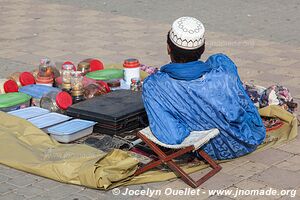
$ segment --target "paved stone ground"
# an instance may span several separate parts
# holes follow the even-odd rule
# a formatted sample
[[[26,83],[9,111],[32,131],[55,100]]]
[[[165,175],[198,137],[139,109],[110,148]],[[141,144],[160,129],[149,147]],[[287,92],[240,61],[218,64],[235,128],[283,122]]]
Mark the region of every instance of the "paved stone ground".
[[[88,57],[96,57],[101,59],[106,63],[121,63],[125,58],[135,57],[145,64],[159,66],[168,62],[165,43],[166,35],[170,25],[163,22],[159,23],[155,21],[119,15],[118,13],[106,13],[92,9],[54,3],[50,3],[33,0],[0,0],[0,68],[2,72],[0,77],[5,77],[15,71],[31,70],[36,67],[40,58],[47,56],[58,62],[69,60],[76,62]],[[268,86],[275,83],[279,83],[288,87],[298,102],[300,98],[300,47],[258,39],[253,39],[207,30],[207,50],[203,59],[207,58],[209,54],[220,52],[225,53],[234,60],[238,67],[242,79],[248,81],[252,80],[257,84]],[[297,189],[299,194],[293,199],[300,199],[300,141],[299,136],[295,141],[235,160],[231,162],[224,164],[221,172],[200,187],[205,191],[212,189],[259,189],[263,188],[286,189]],[[133,197],[127,196],[113,196],[111,191],[99,191],[77,186],[63,184],[40,177],[15,170],[4,166],[0,166],[0,199],[78,199],[82,200],[89,199],[128,199]],[[164,189],[168,188],[181,189],[188,187],[179,180],[148,184],[128,187],[132,189]],[[210,196],[206,193],[196,199],[233,199],[233,196],[225,197]],[[161,196],[155,196],[154,199],[190,199],[195,197],[187,196],[181,197]],[[263,196],[258,199],[290,199],[289,197],[279,196]],[[257,197],[239,197],[236,199],[257,199]],[[204,172],[199,172],[194,175],[199,175]],[[125,187],[120,190],[125,191]]]

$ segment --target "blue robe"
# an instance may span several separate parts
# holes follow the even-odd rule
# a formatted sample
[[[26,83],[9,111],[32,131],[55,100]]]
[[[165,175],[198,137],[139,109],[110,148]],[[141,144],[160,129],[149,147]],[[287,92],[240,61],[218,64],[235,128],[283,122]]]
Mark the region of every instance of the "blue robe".
[[[150,76],[144,81],[143,88],[143,99],[146,111],[148,116],[150,128],[155,136],[162,142],[168,144],[179,144],[189,135],[191,131],[201,131],[215,128],[219,129],[220,134],[211,140],[201,148],[212,157],[219,160],[235,158],[249,153],[255,150],[259,144],[263,143],[266,133],[265,128],[257,110],[245,91],[240,80],[235,64],[226,56],[222,54],[216,54],[209,57],[207,62],[197,61],[186,63],[171,63],[163,66],[159,72]]]

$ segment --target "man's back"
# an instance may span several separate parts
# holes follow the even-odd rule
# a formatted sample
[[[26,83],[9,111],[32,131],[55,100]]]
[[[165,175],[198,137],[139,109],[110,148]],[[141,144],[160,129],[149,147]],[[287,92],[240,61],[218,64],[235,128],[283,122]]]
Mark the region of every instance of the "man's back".
[[[254,151],[258,145],[262,142],[265,137],[265,129],[257,110],[244,90],[238,75],[236,67],[232,61],[226,56],[221,54],[217,54],[210,57],[205,63],[198,61],[187,63],[173,63],[162,67],[160,72],[147,78],[144,83],[143,90],[143,99],[150,123],[150,127],[156,137],[161,141],[168,144],[176,144],[180,143],[188,136],[191,131],[198,131],[216,128],[220,129],[220,135],[211,141],[203,147],[206,152],[216,159],[223,159],[234,158]],[[196,74],[204,74],[199,78],[192,77]]]

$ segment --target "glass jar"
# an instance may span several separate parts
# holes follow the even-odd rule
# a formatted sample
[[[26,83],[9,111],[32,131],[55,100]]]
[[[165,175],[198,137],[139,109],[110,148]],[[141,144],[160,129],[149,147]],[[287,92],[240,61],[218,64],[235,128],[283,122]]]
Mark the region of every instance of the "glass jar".
[[[106,88],[103,86],[96,83],[91,83],[93,84],[90,84],[84,88],[84,97],[87,99],[94,98],[92,97],[103,95],[101,94],[106,94],[107,92]]]
[[[72,92],[71,93],[73,98],[73,102],[76,103],[80,101],[84,100],[83,93],[83,76],[81,72],[79,71],[75,71],[71,73],[71,88]]]
[[[78,64],[77,71],[80,71],[83,75],[87,74],[90,70],[90,64],[87,62],[81,62]]]
[[[62,70],[62,81],[63,81],[62,85],[62,89],[67,90],[65,91],[69,91],[71,88],[71,73],[75,71],[74,70],[73,65],[69,64],[68,64],[64,65],[64,66]]]
[[[83,76],[81,72],[79,71],[75,71],[71,73],[71,83],[72,93],[73,91],[76,92],[81,93],[82,95],[83,85]]]
[[[9,76],[8,79],[15,81],[17,83],[18,87],[20,87],[28,85],[35,84],[35,79],[33,75],[29,72],[15,72]]]
[[[65,110],[72,105],[72,97],[67,92],[61,91],[52,91],[44,95],[43,96],[40,101],[40,107],[48,110],[52,112],[58,112],[63,113],[64,111]]]
[[[111,90],[116,90],[120,88],[121,84],[120,79],[114,79],[107,81],[107,84]]]
[[[53,73],[50,59],[46,58],[44,58],[40,60],[40,62],[38,76],[43,77],[52,77],[53,75]]]

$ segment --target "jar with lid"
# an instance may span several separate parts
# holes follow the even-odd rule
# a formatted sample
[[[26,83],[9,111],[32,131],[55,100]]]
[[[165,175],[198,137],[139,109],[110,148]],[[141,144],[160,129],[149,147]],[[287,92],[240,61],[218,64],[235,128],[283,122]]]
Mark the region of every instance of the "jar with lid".
[[[16,82],[12,80],[10,80],[2,79],[1,83],[2,87],[0,86],[1,88],[0,89],[2,93],[9,93],[18,92],[19,90],[19,88]]]
[[[121,84],[120,79],[114,79],[106,81],[107,83],[107,84],[111,90],[115,90],[120,89]]]
[[[16,82],[12,80],[2,79],[0,79],[0,94],[10,93],[14,92],[18,92],[19,87],[18,86]]]
[[[73,100],[73,103],[76,103],[81,101],[84,100],[83,91],[83,76],[80,71],[73,71],[71,74],[71,92]]]
[[[52,112],[56,112],[63,113],[66,109],[72,105],[72,98],[70,94],[66,92],[62,91],[52,91],[44,95],[43,96],[40,101],[40,107],[48,110]]]
[[[67,64],[63,66],[62,71],[62,79],[63,83],[62,84],[62,89],[69,92],[71,89],[71,73],[74,72],[74,68],[73,65],[69,64]]]
[[[107,93],[107,91],[105,87],[105,86],[97,84],[98,83],[94,83],[90,84],[84,88],[84,97],[87,99],[93,98],[93,97],[102,95]]]
[[[82,61],[82,62],[79,63],[77,67],[77,71],[80,71],[83,75],[87,74],[90,70],[90,64],[87,62]]]
[[[130,90],[135,91],[141,91],[142,89],[142,84],[140,80],[141,79],[135,78],[133,78],[131,79]]]
[[[15,72],[9,76],[8,79],[15,81],[17,83],[18,87],[20,87],[28,85],[35,84],[35,79],[33,75],[29,72]]]
[[[74,64],[70,61],[67,61],[62,64],[62,68],[60,69],[64,70],[67,65],[72,65],[73,69],[73,71],[76,71],[76,68]]]
[[[53,73],[50,59],[48,58],[44,58],[40,60],[39,70],[38,75],[40,77],[53,77]]]

